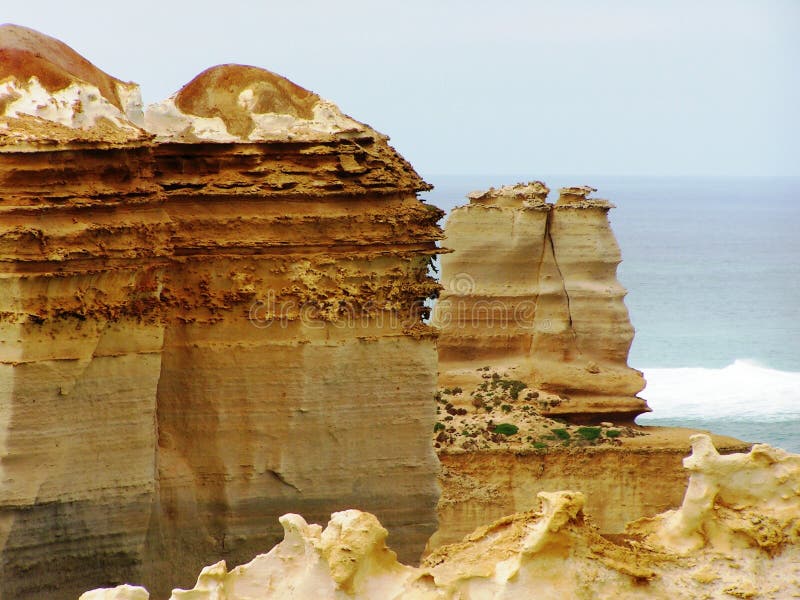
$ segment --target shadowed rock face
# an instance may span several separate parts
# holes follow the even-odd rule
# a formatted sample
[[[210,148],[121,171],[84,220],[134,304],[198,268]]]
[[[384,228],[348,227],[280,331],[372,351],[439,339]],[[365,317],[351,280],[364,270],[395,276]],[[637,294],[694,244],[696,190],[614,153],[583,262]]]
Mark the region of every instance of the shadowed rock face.
[[[0,117],[0,524],[0,598],[73,598],[89,587],[134,581],[164,596],[175,578],[190,586],[197,569],[219,555],[236,564],[282,536],[277,516],[295,510],[317,518],[356,505],[380,515],[405,561],[417,559],[436,525],[437,463],[428,435],[433,421],[436,357],[432,332],[421,321],[423,300],[439,288],[427,275],[427,263],[436,250],[438,210],[421,204],[415,194],[428,187],[380,133],[343,115],[336,106],[268,71],[229,64],[204,72],[172,98],[143,113],[136,86],[110,78],[61,43],[24,28],[6,27],[0,31],[16,61],[0,85],[4,113]],[[138,126],[156,121],[152,132]]]
[[[649,409],[636,394],[645,386],[641,373],[626,365],[634,332],[623,299],[626,292],[615,276],[621,255],[607,218],[610,202],[587,198],[592,188],[565,188],[556,204],[545,202],[549,190],[541,181],[470,194],[470,204],[453,210],[445,227],[448,247],[454,251],[441,259],[442,282],[445,288],[435,309],[433,322],[441,331],[439,346],[441,384],[453,385],[486,364],[513,369],[515,376],[533,387],[562,395],[558,405],[550,408],[548,414],[569,417],[577,421],[602,420],[607,417],[624,422]]]

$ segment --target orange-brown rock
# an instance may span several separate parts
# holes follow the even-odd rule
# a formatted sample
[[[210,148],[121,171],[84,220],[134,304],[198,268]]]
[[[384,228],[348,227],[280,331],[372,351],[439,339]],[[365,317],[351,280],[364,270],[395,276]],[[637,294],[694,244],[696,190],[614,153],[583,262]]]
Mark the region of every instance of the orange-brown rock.
[[[441,259],[442,282],[445,288],[435,309],[433,322],[441,331],[439,343],[440,379],[441,385],[470,384],[476,370],[486,364],[515,370],[515,377],[536,388],[559,395],[559,402],[547,412],[581,422],[601,421],[610,417],[617,421],[629,421],[649,408],[636,394],[645,386],[641,373],[627,366],[627,356],[634,334],[623,299],[626,292],[616,278],[616,268],[622,257],[606,215],[612,205],[606,201],[587,198],[592,188],[565,188],[555,205],[545,202],[549,190],[541,181],[470,194],[470,204],[453,210],[446,225],[447,246],[454,251]]]
[[[136,580],[160,594],[168,582],[190,585],[198,568],[219,555],[237,563],[282,537],[277,516],[294,510],[317,518],[354,505],[379,514],[404,560],[415,560],[435,526],[437,462],[428,435],[433,421],[436,357],[432,332],[422,322],[422,301],[439,287],[426,273],[436,247],[438,210],[421,204],[415,193],[428,187],[382,135],[342,114],[334,105],[270,72],[228,64],[205,72],[170,99],[143,112],[136,87],[105,75],[61,43],[21,27],[0,27],[3,51],[17,58],[0,76],[0,408],[0,597],[5,598],[70,598],[87,588]]]

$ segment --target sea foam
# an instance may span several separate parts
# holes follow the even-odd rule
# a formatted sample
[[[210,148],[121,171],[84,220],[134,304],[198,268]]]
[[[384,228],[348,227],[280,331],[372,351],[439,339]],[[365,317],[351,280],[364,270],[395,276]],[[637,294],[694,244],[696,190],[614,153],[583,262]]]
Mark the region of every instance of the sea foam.
[[[800,372],[779,371],[769,368],[751,360],[740,359],[722,369],[698,368],[657,368],[643,369],[648,384],[642,394],[654,412],[638,418],[639,423],[664,419],[730,419],[766,422],[800,418]]]

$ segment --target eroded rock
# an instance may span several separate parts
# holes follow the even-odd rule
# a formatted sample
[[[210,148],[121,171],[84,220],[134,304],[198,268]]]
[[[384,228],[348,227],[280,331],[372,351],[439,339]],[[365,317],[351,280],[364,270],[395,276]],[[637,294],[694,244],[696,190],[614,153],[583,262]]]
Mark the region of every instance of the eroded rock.
[[[437,248],[439,211],[418,201],[416,192],[430,188],[379,133],[341,114],[337,107],[274,73],[254,67],[224,65],[204,71],[169,100],[143,111],[137,87],[105,74],[61,42],[24,28],[0,27],[0,330],[0,588],[4,599],[73,597],[86,588],[135,578],[163,597],[175,576],[190,585],[198,568],[216,556],[239,562],[281,539],[277,516],[297,510],[316,520],[348,506],[361,506],[381,517],[405,561],[418,557],[435,526],[437,462],[427,435],[433,420],[436,361],[433,333],[422,321],[424,299],[439,287],[427,274],[427,264]]]
[[[285,539],[268,553],[228,572],[223,561],[203,570],[193,591],[173,590],[172,600],[319,598],[448,600],[462,598],[510,599],[515,598],[708,598],[741,597],[784,599],[800,593],[800,488],[798,484],[799,457],[759,444],[750,453],[719,456],[707,436],[696,436],[693,455],[685,461],[691,477],[682,509],[633,524],[629,537],[612,541],[600,535],[584,512],[584,495],[568,491],[539,494],[541,509],[505,517],[428,556],[418,569],[399,564],[385,544],[386,532],[373,516],[354,510],[333,514],[325,531],[295,515],[283,516]],[[779,544],[762,544],[765,522],[781,537]],[[696,544],[692,534],[699,531],[712,533]],[[675,520],[682,521],[684,529],[675,537]]]
[[[540,181],[469,194],[470,204],[452,210],[445,227],[447,246],[454,251],[441,257],[441,278],[444,289],[435,308],[432,323],[441,330],[439,342],[440,385],[471,384],[475,370],[485,365],[511,370],[515,379],[524,381],[531,387],[558,394],[560,401],[546,412],[581,422],[613,419],[627,423],[649,408],[636,394],[644,388],[643,374],[627,366],[627,357],[634,334],[623,299],[626,292],[616,278],[616,269],[622,257],[606,216],[612,203],[587,197],[594,189],[588,187],[564,188],[556,204],[547,203],[548,188]]]

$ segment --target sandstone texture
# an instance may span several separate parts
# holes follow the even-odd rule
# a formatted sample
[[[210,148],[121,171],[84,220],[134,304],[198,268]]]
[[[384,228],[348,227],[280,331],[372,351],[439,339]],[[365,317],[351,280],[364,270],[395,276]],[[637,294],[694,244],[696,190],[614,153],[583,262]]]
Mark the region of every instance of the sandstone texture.
[[[584,493],[586,512],[604,534],[620,534],[629,521],[679,506],[686,477],[680,458],[689,450],[692,430],[635,426],[634,416],[649,409],[637,394],[645,384],[640,372],[626,366],[633,332],[623,300],[625,291],[615,277],[621,253],[608,223],[609,202],[590,198],[591,187],[564,188],[555,204],[546,202],[550,190],[540,181],[470,194],[470,205],[454,209],[446,224],[446,244],[453,251],[440,259],[444,290],[435,308],[433,322],[439,329],[439,387],[433,441],[442,466],[438,529],[429,542],[429,551],[457,540],[475,528],[508,514],[536,509],[537,493],[568,489]],[[750,444],[715,435],[715,443],[725,452],[749,450]]]
[[[537,494],[542,508],[505,517],[430,555],[419,568],[402,565],[386,545],[387,532],[373,515],[355,510],[334,513],[325,529],[294,514],[283,515],[284,540],[269,552],[229,571],[224,560],[202,570],[193,590],[173,590],[172,600],[244,600],[293,598],[414,600],[552,598],[598,599],[607,598],[675,599],[680,598],[792,598],[800,594],[800,456],[758,444],[748,454],[719,455],[708,436],[694,436],[692,455],[683,461],[691,476],[681,508],[630,524],[626,535],[612,540],[599,534],[584,512],[585,498],[580,492],[565,491]],[[117,596],[118,590],[97,590],[83,599],[147,598],[146,592],[137,589],[137,596]]]
[[[518,378],[530,386],[558,396],[558,403],[547,407],[548,414],[586,423],[610,420],[631,422],[635,416],[649,410],[644,400],[635,395],[644,388],[643,375],[626,364],[634,332],[623,299],[626,292],[616,278],[616,269],[622,257],[606,216],[612,203],[587,197],[594,189],[586,187],[564,188],[555,204],[545,201],[550,190],[540,181],[470,194],[470,204],[452,210],[445,227],[446,245],[454,251],[441,257],[441,279],[444,289],[435,307],[432,323],[440,329],[439,364],[441,386],[469,383],[481,366],[513,368]]]
[[[333,104],[273,73],[253,67],[225,65],[206,70],[168,100],[144,109],[136,86],[108,76],[60,42],[19,26],[0,26],[0,517],[0,598],[73,598],[86,588],[136,581],[165,596],[169,585],[190,585],[199,567],[221,556],[236,564],[281,539],[277,517],[293,510],[320,521],[332,512],[357,505],[376,514],[392,531],[391,541],[404,561],[416,560],[436,526],[437,464],[429,436],[435,408],[436,356],[433,332],[422,323],[424,300],[439,288],[427,275],[442,212],[418,201],[416,192],[429,188],[387,142],[388,138],[342,114]]]
[[[586,499],[585,510],[603,534],[620,534],[628,522],[679,506],[687,476],[680,460],[691,447],[691,437],[699,431],[682,428],[648,427],[604,421],[596,425],[575,424],[550,417],[548,409],[561,401],[559,395],[530,387],[516,377],[515,367],[501,370],[486,366],[475,370],[474,380],[462,375],[463,388],[459,386],[440,388],[436,396],[436,422],[433,429],[433,442],[441,464],[440,481],[442,492],[438,506],[439,528],[429,541],[429,550],[458,540],[477,527],[508,514],[536,509],[538,493],[569,489],[583,493]],[[714,444],[725,453],[748,451],[752,445],[729,437],[713,435]]]

